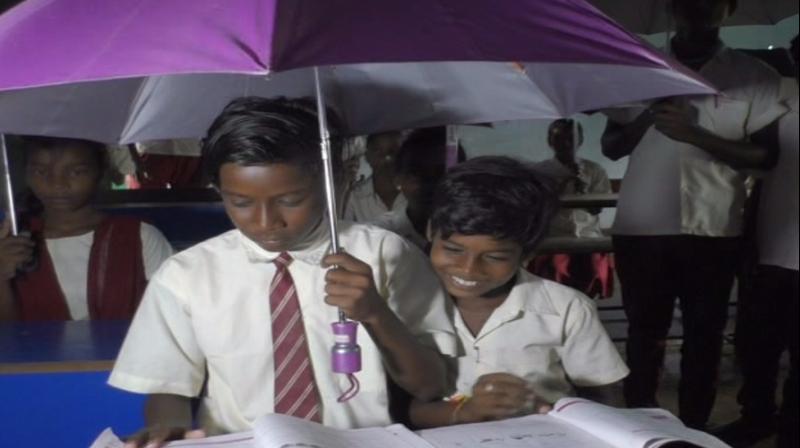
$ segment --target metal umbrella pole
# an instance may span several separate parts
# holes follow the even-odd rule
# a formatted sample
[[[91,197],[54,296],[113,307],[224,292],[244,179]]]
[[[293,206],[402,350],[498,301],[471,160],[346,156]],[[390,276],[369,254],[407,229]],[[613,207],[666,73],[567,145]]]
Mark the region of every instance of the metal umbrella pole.
[[[2,160],[3,176],[6,200],[6,211],[10,224],[11,235],[17,236],[19,232],[16,214],[16,209],[14,201],[13,188],[11,179],[10,168],[7,145],[6,144],[5,134],[0,133],[0,152],[2,152]]]
[[[353,373],[361,371],[361,362],[360,349],[356,341],[357,327],[357,322],[347,320],[341,308],[338,312],[338,321],[331,324],[335,337],[335,344],[332,349],[332,368],[334,372],[347,374],[351,382],[351,388],[340,397],[338,401],[345,401],[355,396],[359,389],[358,382]],[[315,87],[320,139],[321,155],[323,164],[326,202],[331,245],[333,253],[338,253],[340,249],[338,238],[337,221],[337,209],[330,137],[327,121],[325,100],[320,80],[319,69],[315,66],[314,71]]]

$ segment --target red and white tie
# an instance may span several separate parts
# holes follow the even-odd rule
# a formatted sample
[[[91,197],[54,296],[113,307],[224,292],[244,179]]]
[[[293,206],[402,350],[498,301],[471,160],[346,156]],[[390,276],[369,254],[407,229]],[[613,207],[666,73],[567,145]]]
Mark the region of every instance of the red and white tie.
[[[318,391],[315,383],[311,361],[296,289],[288,267],[293,259],[284,251],[275,260],[276,272],[270,288],[270,301],[275,372],[274,391],[275,391],[274,412],[297,417],[321,423],[321,405]]]

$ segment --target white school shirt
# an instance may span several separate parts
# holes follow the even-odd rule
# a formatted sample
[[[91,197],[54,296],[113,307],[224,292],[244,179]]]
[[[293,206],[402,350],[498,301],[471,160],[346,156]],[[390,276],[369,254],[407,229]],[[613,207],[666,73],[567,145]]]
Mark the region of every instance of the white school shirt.
[[[420,249],[424,251],[428,243],[426,236],[418,233],[413,224],[410,220],[407,214],[406,207],[400,210],[389,211],[370,221],[369,224],[385,229],[397,234]]]
[[[800,187],[798,181],[800,159],[798,145],[798,91],[796,79],[787,79],[788,97],[786,102],[790,112],[783,116],[779,123],[779,154],[777,164],[764,179],[761,194],[757,229],[758,237],[759,263],[798,271],[798,254],[800,243],[798,236],[800,224],[798,218],[798,191]]]
[[[94,236],[94,231],[82,235],[60,238],[46,238],[47,249],[53,264],[57,279],[65,298],[72,320],[78,320],[89,319],[89,313],[87,299],[87,289],[89,262]],[[160,266],[173,252],[172,247],[160,231],[149,224],[141,223],[140,232],[144,270],[145,275],[148,280]]]
[[[188,249],[168,259],[152,279],[124,342],[109,381],[112,386],[138,393],[164,393],[192,397],[200,394],[207,368],[208,373],[207,394],[203,397],[200,415],[201,425],[212,433],[233,432],[251,429],[254,420],[274,410],[274,371],[269,298],[268,291],[275,272],[274,260],[279,254],[265,251],[237,230],[233,230]],[[362,369],[357,375],[361,385],[360,392],[348,401],[339,404],[336,399],[350,387],[346,375],[332,373],[330,352],[334,342],[331,324],[339,319],[337,309],[324,303],[325,270],[319,265],[329,248],[327,229],[321,223],[307,248],[289,252],[294,261],[288,266],[297,291],[316,383],[322,401],[322,420],[325,425],[338,428],[378,426],[390,424],[386,375],[379,350],[364,328],[359,324],[358,341],[361,348]],[[446,297],[423,254],[394,234],[378,228],[342,222],[339,230],[341,246],[349,253],[371,266],[377,291],[387,299],[392,309],[420,339],[447,354],[455,353],[457,344]]]
[[[602,386],[621,380],[629,371],[599,319],[594,303],[584,295],[573,289],[520,270],[516,283],[506,300],[493,312],[477,336],[473,336],[456,309],[455,326],[461,345],[461,355],[454,360],[456,376],[455,385],[459,393],[470,395],[473,386],[482,375],[499,372],[509,373],[527,380],[539,396],[552,403],[563,397],[573,395],[573,385],[580,387]]]
[[[405,196],[401,193],[398,194],[390,208],[385,205],[374,189],[373,180],[372,176],[366,178],[354,185],[345,208],[344,219],[356,222],[369,222],[390,211],[399,211],[405,209],[407,202]]]
[[[645,134],[630,156],[628,167],[622,183],[612,233],[620,235],[677,235],[682,234],[717,237],[740,236],[742,228],[742,211],[746,193],[745,185],[746,175],[717,160],[700,148],[672,140],[652,127]],[[761,62],[746,54],[723,47],[701,68],[700,74],[714,85],[723,95],[695,97],[688,100],[697,109],[699,125],[720,137],[731,140],[744,140],[784,114],[786,109],[780,102],[780,76]],[[632,120],[641,110],[632,113],[627,120]]]
[[[593,214],[584,209],[578,208],[561,208],[552,219],[549,232],[549,236],[564,236],[594,238],[605,236],[600,227],[598,215]],[[610,180],[604,168],[595,162],[577,157],[578,177],[586,186],[586,193],[608,193],[612,192]],[[553,177],[560,182],[566,181],[562,194],[578,195],[574,182],[568,180],[575,176],[571,170],[555,158],[534,164],[533,169]]]

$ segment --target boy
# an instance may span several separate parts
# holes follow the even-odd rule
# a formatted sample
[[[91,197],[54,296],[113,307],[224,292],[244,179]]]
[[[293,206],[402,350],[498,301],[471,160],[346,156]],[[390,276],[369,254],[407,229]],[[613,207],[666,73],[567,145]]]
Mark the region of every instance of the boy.
[[[226,211],[237,228],[169,258],[153,279],[127,337],[109,381],[114,386],[135,392],[150,394],[145,411],[148,428],[133,438],[131,446],[196,435],[192,428],[191,398],[200,396],[206,382],[199,413],[200,434],[248,430],[256,418],[276,411],[341,428],[390,424],[385,374],[414,396],[431,398],[443,390],[444,369],[435,350],[417,343],[415,336],[426,337],[449,353],[454,347],[453,329],[445,313],[445,299],[422,254],[391,233],[376,228],[342,223],[339,240],[346,253],[330,254],[325,219],[317,118],[311,102],[281,99],[241,98],[230,103],[209,129],[203,152],[212,182],[219,188]],[[361,390],[350,400],[343,398],[350,386],[347,376],[331,373],[330,351],[334,341],[330,323],[337,321],[337,306],[352,320],[361,321],[359,333],[363,369],[357,374]],[[334,143],[337,157],[341,145]]]
[[[456,399],[427,403],[416,402],[410,411],[414,425],[425,427],[492,420],[543,410],[558,399],[573,393],[573,386],[594,389],[621,380],[628,371],[600,322],[592,302],[581,293],[559,284],[533,276],[523,269],[546,230],[557,204],[553,186],[522,163],[506,157],[478,157],[454,167],[437,188],[429,232],[432,238],[431,263],[457,308],[453,321],[461,344],[459,357],[454,359]]]

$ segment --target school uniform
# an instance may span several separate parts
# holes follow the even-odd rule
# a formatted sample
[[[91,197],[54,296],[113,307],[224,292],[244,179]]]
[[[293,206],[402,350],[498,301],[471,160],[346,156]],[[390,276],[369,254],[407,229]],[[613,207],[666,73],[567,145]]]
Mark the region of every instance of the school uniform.
[[[17,276],[12,283],[18,303],[22,320],[132,319],[148,280],[158,268],[173,252],[169,243],[159,230],[152,226],[129,217],[109,216],[99,225],[97,230],[71,237],[49,238],[40,241],[36,256],[38,263],[37,269]],[[31,224],[34,235],[40,234],[43,225],[40,220],[34,220]]]
[[[405,196],[399,192],[390,208],[386,206],[374,189],[373,181],[373,177],[370,176],[355,184],[349,194],[345,208],[343,219],[355,222],[369,222],[390,211],[403,211],[407,204]]]
[[[138,393],[160,393],[194,397],[200,394],[207,374],[207,391],[202,398],[199,424],[212,433],[248,430],[256,419],[275,410],[275,369],[269,291],[276,272],[275,260],[279,254],[266,251],[235,229],[195,246],[167,260],[151,281],[142,303],[125,340],[109,381],[112,386]],[[296,289],[314,379],[321,403],[321,423],[332,427],[347,428],[385,425],[391,423],[388,411],[387,377],[379,350],[362,325],[358,330],[358,341],[361,348],[362,370],[356,374],[361,384],[360,392],[353,398],[340,404],[336,399],[350,387],[347,376],[331,372],[332,323],[338,321],[338,310],[324,303],[325,271],[319,264],[330,248],[327,230],[322,221],[304,247],[288,252],[293,260],[287,267]],[[455,335],[447,313],[444,293],[422,253],[392,233],[373,227],[341,222],[340,244],[350,254],[371,266],[377,290],[396,314],[421,341],[451,355],[455,350]]]
[[[563,164],[556,157],[548,160],[534,164],[533,169],[546,174],[556,179],[563,186],[561,194],[572,195],[595,193],[612,193],[611,185],[607,174],[604,168],[595,162],[577,157],[578,174],[574,173],[571,169]],[[598,216],[580,208],[562,208],[558,212],[551,222],[549,236],[567,236],[593,238],[605,236],[600,228]],[[582,184],[580,189],[577,184],[578,180]]]
[[[385,229],[397,234],[423,251],[427,249],[429,242],[426,236],[418,232],[409,218],[407,213],[406,206],[398,210],[389,211],[370,221],[369,224]]]
[[[664,351],[664,342],[671,324],[675,298],[680,297],[684,330],[679,407],[682,420],[692,427],[704,427],[709,416],[716,396],[716,381],[729,298],[738,259],[743,217],[741,211],[746,197],[745,174],[716,159],[704,150],[672,140],[651,126],[633,151],[622,183],[613,229],[616,267],[622,286],[623,303],[629,323],[627,354],[631,373],[625,384],[626,400],[630,406],[651,406],[656,404],[656,392]],[[787,110],[780,103],[780,78],[774,71],[750,56],[721,46],[715,54],[698,72],[723,94],[687,99],[697,112],[697,124],[724,139],[742,141],[779,118]],[[627,117],[632,120],[639,110]]]
[[[452,360],[456,376],[454,383],[458,393],[469,395],[473,386],[482,375],[500,372],[510,373],[528,381],[539,396],[550,403],[574,393],[574,387],[590,387],[606,385],[620,380],[628,374],[628,369],[602,325],[593,302],[578,291],[520,270],[515,284],[505,301],[495,309],[478,334],[473,335],[457,311],[453,321],[460,341],[459,356]]]

